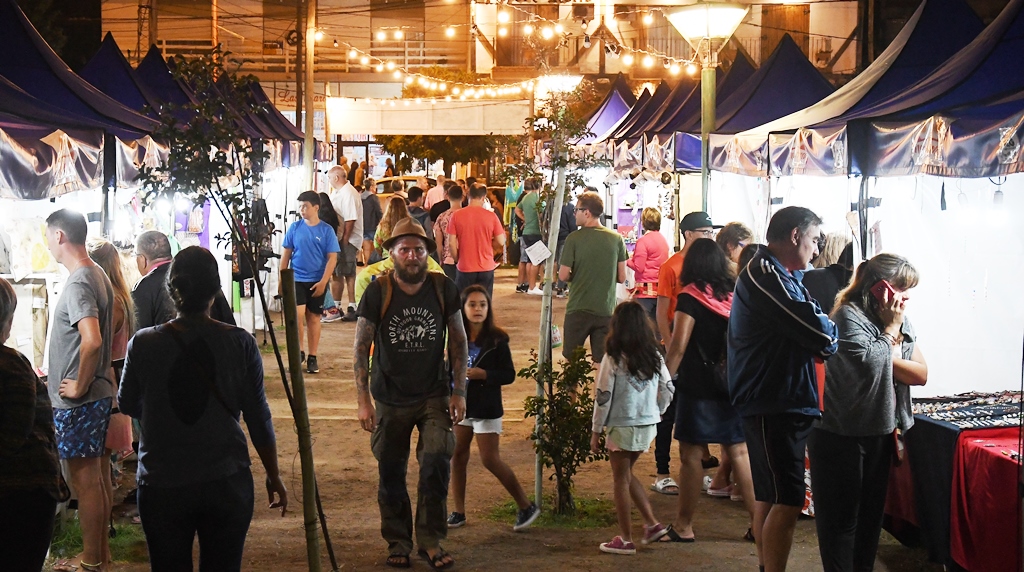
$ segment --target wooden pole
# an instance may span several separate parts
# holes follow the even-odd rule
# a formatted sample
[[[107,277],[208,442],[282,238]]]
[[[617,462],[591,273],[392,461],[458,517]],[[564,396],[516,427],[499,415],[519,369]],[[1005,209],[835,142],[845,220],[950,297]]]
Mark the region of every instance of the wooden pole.
[[[305,185],[303,191],[315,190],[314,139],[314,81],[315,43],[317,0],[307,0],[307,11],[305,21],[304,89],[306,114],[304,124],[305,140],[304,138],[303,158],[305,177]]]
[[[310,572],[321,572],[318,526],[317,491],[312,449],[312,443],[300,353],[300,347],[294,276],[293,269],[281,270],[282,292],[283,298],[282,303],[286,329],[286,341],[294,401],[293,412],[297,429],[303,492],[303,515],[306,538],[308,567]]]

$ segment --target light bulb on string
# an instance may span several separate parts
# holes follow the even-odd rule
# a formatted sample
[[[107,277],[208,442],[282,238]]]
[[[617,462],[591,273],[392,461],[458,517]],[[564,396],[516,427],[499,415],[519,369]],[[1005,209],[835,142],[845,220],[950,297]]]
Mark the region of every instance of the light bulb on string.
[[[376,37],[377,40],[382,42],[386,40],[387,39],[387,35],[385,31],[382,30],[377,32]]]
[[[393,73],[393,77],[396,79],[401,79],[402,77],[402,72],[399,70],[395,70]]]
[[[678,63],[673,62],[669,67],[669,73],[672,75],[678,75],[680,72],[680,67]]]
[[[642,59],[642,63],[643,67],[648,68],[649,68],[653,67],[654,63],[654,58],[649,55],[645,55]]]
[[[422,103],[422,98],[417,97],[416,99],[415,97],[415,103],[419,104]]]
[[[692,62],[688,62],[686,66],[686,73],[691,76],[696,74],[697,70],[697,66]]]
[[[445,31],[445,35],[449,38],[453,38],[456,34],[456,31],[454,27],[448,27]]]
[[[448,90],[447,89],[447,85],[445,82],[441,82],[438,86],[439,90],[444,91]]]
[[[364,55],[360,59],[360,64],[364,66],[369,65],[370,61],[369,57]]]
[[[554,28],[554,32],[557,34],[562,34],[564,31],[564,27],[561,23],[557,23]]]
[[[388,70],[391,71],[395,69],[396,65],[393,61],[388,61],[385,65]]]
[[[497,35],[500,37],[505,37],[509,34],[507,28],[503,27],[499,27],[497,31]]]
[[[465,96],[464,94],[459,97],[460,101],[465,101],[466,99],[466,94]]]
[[[349,60],[350,59],[355,59],[358,57],[358,53],[355,49],[351,49],[348,53]]]
[[[642,20],[645,26],[649,26],[654,23],[653,22],[653,13],[649,11],[648,11],[644,13]]]
[[[528,23],[528,24],[524,25],[523,30],[524,34],[526,35],[530,35],[534,32],[534,28],[533,25]]]
[[[447,102],[451,102],[452,101],[452,97],[449,95],[445,97],[445,101]]]
[[[336,38],[333,42],[333,46],[334,48],[338,48],[339,47],[339,43],[337,39]]]
[[[634,62],[634,58],[632,54],[631,53],[627,53],[622,56],[622,63],[627,66],[631,66]]]
[[[406,85],[410,85],[414,82],[414,78],[411,76],[407,76],[405,79],[405,81]]]
[[[315,41],[319,41],[323,39],[324,34],[323,31],[318,29],[314,33],[314,37]]]
[[[461,90],[460,89],[458,86],[454,86],[452,89],[452,93],[455,95],[459,95]]]
[[[541,32],[542,37],[546,40],[550,40],[554,35],[554,31],[549,27],[544,27]]]
[[[375,68],[377,72],[383,72],[384,70],[384,66],[382,63],[378,63],[376,67]]]
[[[500,10],[497,15],[497,21],[502,24],[506,24],[511,20],[509,12],[504,10]]]
[[[403,31],[399,29],[394,31],[393,36],[395,40],[399,40],[403,39],[404,35]]]

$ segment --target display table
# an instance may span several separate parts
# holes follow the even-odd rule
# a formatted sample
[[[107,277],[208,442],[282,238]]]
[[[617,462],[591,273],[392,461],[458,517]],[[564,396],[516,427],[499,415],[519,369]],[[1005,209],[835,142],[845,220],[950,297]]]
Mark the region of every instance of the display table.
[[[914,409],[931,414],[915,414],[915,425],[905,434],[906,454],[905,463],[891,470],[884,528],[905,544],[923,544],[931,560],[952,569],[979,571],[1019,569],[1020,533],[1017,523],[1017,461],[1007,455],[1018,450],[1020,394],[1005,393],[988,395],[974,394],[931,400]]]
[[[1017,496],[1019,445],[1020,434],[1018,428],[997,428],[963,431],[955,450],[950,521],[950,552],[953,560],[968,571],[1011,572],[1020,570],[1021,541]]]

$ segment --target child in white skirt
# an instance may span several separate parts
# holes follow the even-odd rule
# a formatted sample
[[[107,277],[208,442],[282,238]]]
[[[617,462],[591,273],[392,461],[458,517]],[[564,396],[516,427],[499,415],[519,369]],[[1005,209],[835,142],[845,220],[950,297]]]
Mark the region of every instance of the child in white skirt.
[[[670,403],[674,390],[668,370],[660,353],[653,328],[643,307],[635,301],[625,301],[616,308],[611,319],[610,330],[606,338],[606,353],[601,363],[596,384],[596,394],[592,432],[591,447],[594,452],[600,451],[600,437],[604,430],[613,474],[615,506],[620,535],[600,545],[600,550],[607,553],[631,555],[636,553],[631,530],[631,498],[644,520],[643,544],[655,542],[668,532],[655,518],[643,486],[633,474],[632,469],[641,452],[647,451],[657,432],[656,426]]]

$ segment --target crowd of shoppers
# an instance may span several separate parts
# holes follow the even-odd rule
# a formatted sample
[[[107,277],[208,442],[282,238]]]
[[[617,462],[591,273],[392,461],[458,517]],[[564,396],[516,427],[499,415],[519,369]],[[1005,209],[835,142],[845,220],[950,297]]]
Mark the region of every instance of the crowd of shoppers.
[[[801,206],[783,208],[772,217],[762,246],[740,222],[717,227],[705,212],[690,213],[679,221],[683,247],[671,257],[656,208],[641,212],[642,232],[629,258],[623,237],[601,225],[606,208],[597,192],[585,191],[561,211],[556,290],[567,291],[563,356],[589,344],[597,378],[591,448],[609,453],[619,534],[599,548],[611,554],[635,554],[630,513],[635,506],[644,522],[642,542],[695,543],[701,525],[695,510],[700,492],[742,500],[751,520],[743,538],[755,542],[761,570],[785,570],[804,493],[804,453],[811,459],[820,553],[826,571],[871,569],[877,549],[890,462],[901,433],[912,426],[909,386],[927,383],[927,365],[905,312],[919,273],[905,258],[884,253],[858,265],[849,239],[820,233],[821,218]],[[287,492],[278,471],[274,429],[263,386],[262,358],[252,336],[233,326],[212,253],[192,246],[173,256],[167,236],[150,230],[137,237],[135,255],[142,278],[129,292],[115,246],[102,240],[86,244],[85,217],[62,209],[47,218],[47,248],[70,275],[55,306],[48,381],[41,382],[21,354],[3,347],[0,386],[0,534],[24,546],[13,569],[37,570],[47,550],[56,502],[77,495],[84,551],[55,570],[108,571],[111,558],[106,525],[111,513],[110,457],[133,449],[132,419],[136,421],[139,513],[154,570],[190,569],[196,535],[204,568],[238,571],[253,509],[254,489],[247,440],[262,461],[271,508],[287,509]],[[482,183],[444,180],[393,193],[382,209],[370,179],[362,193],[342,165],[330,171],[331,195],[305,192],[298,196],[299,219],[284,234],[281,268],[295,269],[302,360],[316,374],[321,321],[356,321],[354,362],[359,424],[370,436],[379,476],[378,501],[389,566],[408,567],[414,550],[433,569],[451,568],[455,558],[442,547],[448,530],[466,525],[467,467],[475,439],[481,461],[519,508],[512,530],[527,529],[541,514],[498,451],[502,425],[502,388],[516,379],[507,333],[496,325],[492,300],[496,256],[508,236]],[[658,476],[653,490],[678,496],[671,523],[658,521],[632,466],[653,442]],[[541,240],[545,205],[539,181],[530,178],[517,205],[524,250]],[[420,475],[415,515],[406,485],[412,430],[417,430]],[[0,338],[9,337],[16,300],[11,285],[0,279]],[[517,292],[540,292],[538,267],[525,256]],[[616,289],[630,268],[636,279],[628,300],[617,304]],[[725,456],[713,479],[704,472],[717,464],[707,446],[719,445]],[[678,441],[679,469],[674,479],[668,463],[672,439]],[[825,392],[821,392],[815,364],[824,360]],[[66,485],[57,459],[67,461]]]

